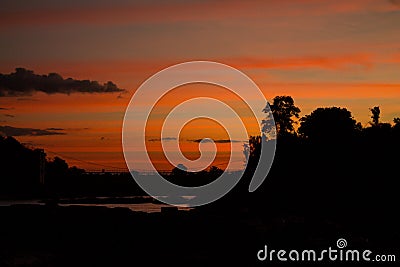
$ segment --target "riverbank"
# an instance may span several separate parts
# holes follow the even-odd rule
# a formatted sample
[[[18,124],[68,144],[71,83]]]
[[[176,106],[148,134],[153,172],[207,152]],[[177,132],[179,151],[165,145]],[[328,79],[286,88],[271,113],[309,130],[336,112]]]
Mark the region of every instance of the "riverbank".
[[[154,212],[161,212],[161,210],[166,208],[170,208],[171,206],[163,203],[149,196],[126,196],[124,197],[78,197],[72,198],[50,199],[22,199],[0,200],[0,206],[25,205],[48,205],[71,206],[103,207],[114,208],[127,208],[133,211],[153,213]],[[179,207],[178,210],[187,211],[193,209],[186,207]]]

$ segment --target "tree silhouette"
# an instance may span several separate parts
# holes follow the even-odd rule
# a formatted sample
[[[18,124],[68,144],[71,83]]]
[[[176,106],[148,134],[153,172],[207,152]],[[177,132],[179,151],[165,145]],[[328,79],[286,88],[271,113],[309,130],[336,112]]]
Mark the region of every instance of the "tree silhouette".
[[[380,110],[379,106],[374,106],[376,107],[370,108],[371,114],[371,116],[372,122],[369,123],[373,126],[378,126],[379,124],[380,114]]]
[[[46,163],[46,182],[52,186],[57,185],[58,185],[64,181],[68,173],[69,166],[68,165],[66,161],[58,157],[54,157],[54,158]]]
[[[392,127],[396,128],[400,128],[400,118],[394,118],[393,121],[395,125]]]
[[[326,141],[342,141],[348,138],[354,137],[357,132],[361,130],[361,124],[357,123],[352,116],[351,112],[345,108],[333,107],[327,108],[318,108],[309,115],[304,116],[300,120],[301,124],[298,130],[299,134],[303,137],[307,138],[311,140]]]
[[[250,162],[256,158],[257,162],[261,152],[261,144],[262,140],[261,136],[250,136],[249,139],[249,162]]]
[[[368,127],[364,129],[363,130],[365,136],[374,142],[379,139],[386,142],[386,141],[390,141],[394,128],[390,123],[382,122],[380,122],[380,113],[381,111],[378,105],[374,107],[369,109],[371,113],[371,117],[372,121],[369,124],[373,127]],[[395,121],[397,119],[394,119],[394,123]]]
[[[271,127],[271,114],[267,114],[273,112],[271,113],[275,121],[276,129],[279,136],[283,136],[295,134],[294,124],[297,122],[292,118],[299,118],[300,109],[296,106],[295,106],[293,98],[290,96],[277,96],[273,99],[273,103],[274,104],[270,105],[271,111],[267,107],[263,110],[267,115],[267,118],[262,121],[263,129],[264,132],[268,132]]]
[[[187,175],[187,167],[182,164],[178,164],[177,167],[174,167],[171,172],[171,175],[178,176],[183,176]]]
[[[216,177],[216,178],[223,174],[224,171],[221,169],[215,166],[211,166],[208,172],[210,176]]]

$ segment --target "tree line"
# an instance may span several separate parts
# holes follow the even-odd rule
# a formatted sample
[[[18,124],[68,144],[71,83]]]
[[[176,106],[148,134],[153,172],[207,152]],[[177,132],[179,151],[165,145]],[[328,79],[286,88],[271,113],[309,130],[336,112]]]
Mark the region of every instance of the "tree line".
[[[314,212],[330,209],[341,209],[349,211],[370,209],[384,211],[397,208],[395,203],[399,201],[398,193],[399,189],[398,184],[398,154],[400,150],[400,118],[394,118],[392,122],[382,122],[380,117],[381,111],[379,106],[369,108],[371,120],[364,128],[361,123],[356,121],[351,113],[347,108],[339,107],[321,107],[302,117],[300,115],[300,108],[296,106],[292,96],[278,96],[273,99],[270,109],[265,109],[266,117],[262,122],[264,134],[268,135],[272,131],[276,130],[277,143],[274,162],[268,175],[262,186],[250,197],[257,199],[256,203],[273,203],[279,209],[291,209],[302,210],[307,209]],[[259,161],[260,145],[263,139],[259,136],[252,136],[249,141],[250,151],[250,157],[246,172],[246,178],[241,183],[237,191],[242,193],[247,191],[248,185],[257,164],[264,164]],[[276,128],[271,127],[272,123],[274,117]]]
[[[264,185],[260,189],[260,194],[273,188],[286,188],[282,195],[294,190],[306,192],[313,191],[307,197],[317,194],[323,199],[353,187],[354,194],[361,193],[372,192],[381,186],[382,192],[392,192],[395,188],[398,159],[397,155],[400,147],[400,118],[394,118],[392,123],[382,122],[380,118],[381,111],[379,106],[370,108],[371,120],[366,128],[356,121],[348,109],[340,107],[321,107],[302,117],[300,108],[296,106],[293,98],[289,96],[275,96],[269,109],[265,109],[266,116],[262,123],[264,134],[277,136],[277,146],[274,163]],[[35,191],[39,192],[42,187],[39,182],[40,151],[27,148],[12,137],[0,137],[0,190],[2,195],[17,192],[24,194]],[[60,157],[45,160],[45,184],[53,190],[66,193],[72,191],[84,194],[88,192],[106,194],[111,190],[127,194],[131,191],[139,193],[129,175],[118,177],[109,177],[105,175],[90,177],[84,174],[84,170],[70,166]],[[190,175],[177,167],[167,179],[178,184],[188,186],[197,186],[211,182],[219,177],[223,170],[213,166],[209,170]],[[261,136],[250,136],[249,141],[249,159],[244,180],[239,188],[247,190],[249,180],[259,159],[260,145],[263,139]],[[291,192],[292,196],[287,199],[292,199],[297,193]],[[272,117],[277,127],[272,127]],[[269,195],[276,195],[277,190]],[[112,180],[113,186],[109,185]]]
[[[399,134],[400,126],[400,118],[393,118],[393,124],[380,121],[380,115],[381,111],[379,105],[369,109],[371,113],[371,120],[368,127],[363,127],[361,123],[356,121],[351,113],[348,109],[339,107],[321,107],[314,110],[310,114],[300,118],[300,108],[296,106],[291,96],[276,96],[270,106],[270,110],[266,108],[264,111],[268,115],[262,122],[264,132],[271,131],[271,119],[274,118],[278,137],[297,137],[305,139],[309,139],[315,141],[327,141],[332,142],[350,140],[355,137],[359,137],[363,132],[369,134],[378,134],[378,132],[388,134],[391,132],[394,134]],[[297,131],[295,127],[299,123]]]

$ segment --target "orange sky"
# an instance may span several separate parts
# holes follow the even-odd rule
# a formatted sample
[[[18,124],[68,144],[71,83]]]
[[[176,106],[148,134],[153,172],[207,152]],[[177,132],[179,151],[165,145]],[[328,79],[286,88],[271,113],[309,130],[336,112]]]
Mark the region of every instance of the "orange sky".
[[[276,95],[292,95],[305,116],[319,106],[340,106],[349,108],[357,120],[366,126],[370,118],[368,108],[379,105],[382,111],[382,120],[390,122],[394,117],[400,117],[400,5],[399,1],[353,0],[320,1],[312,0],[284,1],[187,1],[183,3],[176,1],[112,1],[50,1],[46,0],[21,2],[4,0],[0,12],[0,74],[12,73],[17,66],[33,70],[38,74],[56,72],[66,78],[98,80],[103,83],[110,80],[128,91],[124,93],[47,94],[41,93],[16,97],[0,97],[0,125],[34,129],[62,128],[64,135],[16,137],[21,141],[50,151],[65,157],[69,163],[89,169],[99,169],[103,165],[124,168],[121,144],[121,130],[124,113],[130,98],[141,83],[163,68],[186,61],[207,60],[228,64],[242,71],[255,81],[269,101]],[[198,143],[187,141],[212,135],[216,138],[225,139],[223,132],[215,125],[204,121],[188,125],[182,136],[184,150],[196,153]],[[159,104],[159,112],[166,112],[179,102],[193,96],[196,90],[231,103],[234,107],[241,107],[234,97],[218,90],[193,87],[165,98]],[[223,153],[231,148],[225,144],[218,144],[221,152],[218,164],[227,160]],[[236,159],[240,168],[242,155],[238,152]],[[155,136],[159,121],[154,118]],[[239,151],[239,144],[232,144]]]

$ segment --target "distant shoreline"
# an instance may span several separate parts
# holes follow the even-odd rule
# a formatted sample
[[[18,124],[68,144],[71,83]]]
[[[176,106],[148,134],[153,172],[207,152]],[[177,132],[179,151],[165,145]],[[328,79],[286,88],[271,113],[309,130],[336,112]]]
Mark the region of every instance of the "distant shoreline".
[[[0,201],[0,207],[13,206],[52,206],[67,207],[71,206],[92,207],[119,208],[125,208],[129,209],[134,212],[144,212],[148,213],[161,212],[163,208],[168,208],[172,206],[164,204],[153,198],[149,196],[130,196],[128,197],[81,197],[73,198],[51,199],[12,200]],[[186,211],[191,210],[191,208],[179,207],[178,210]]]

